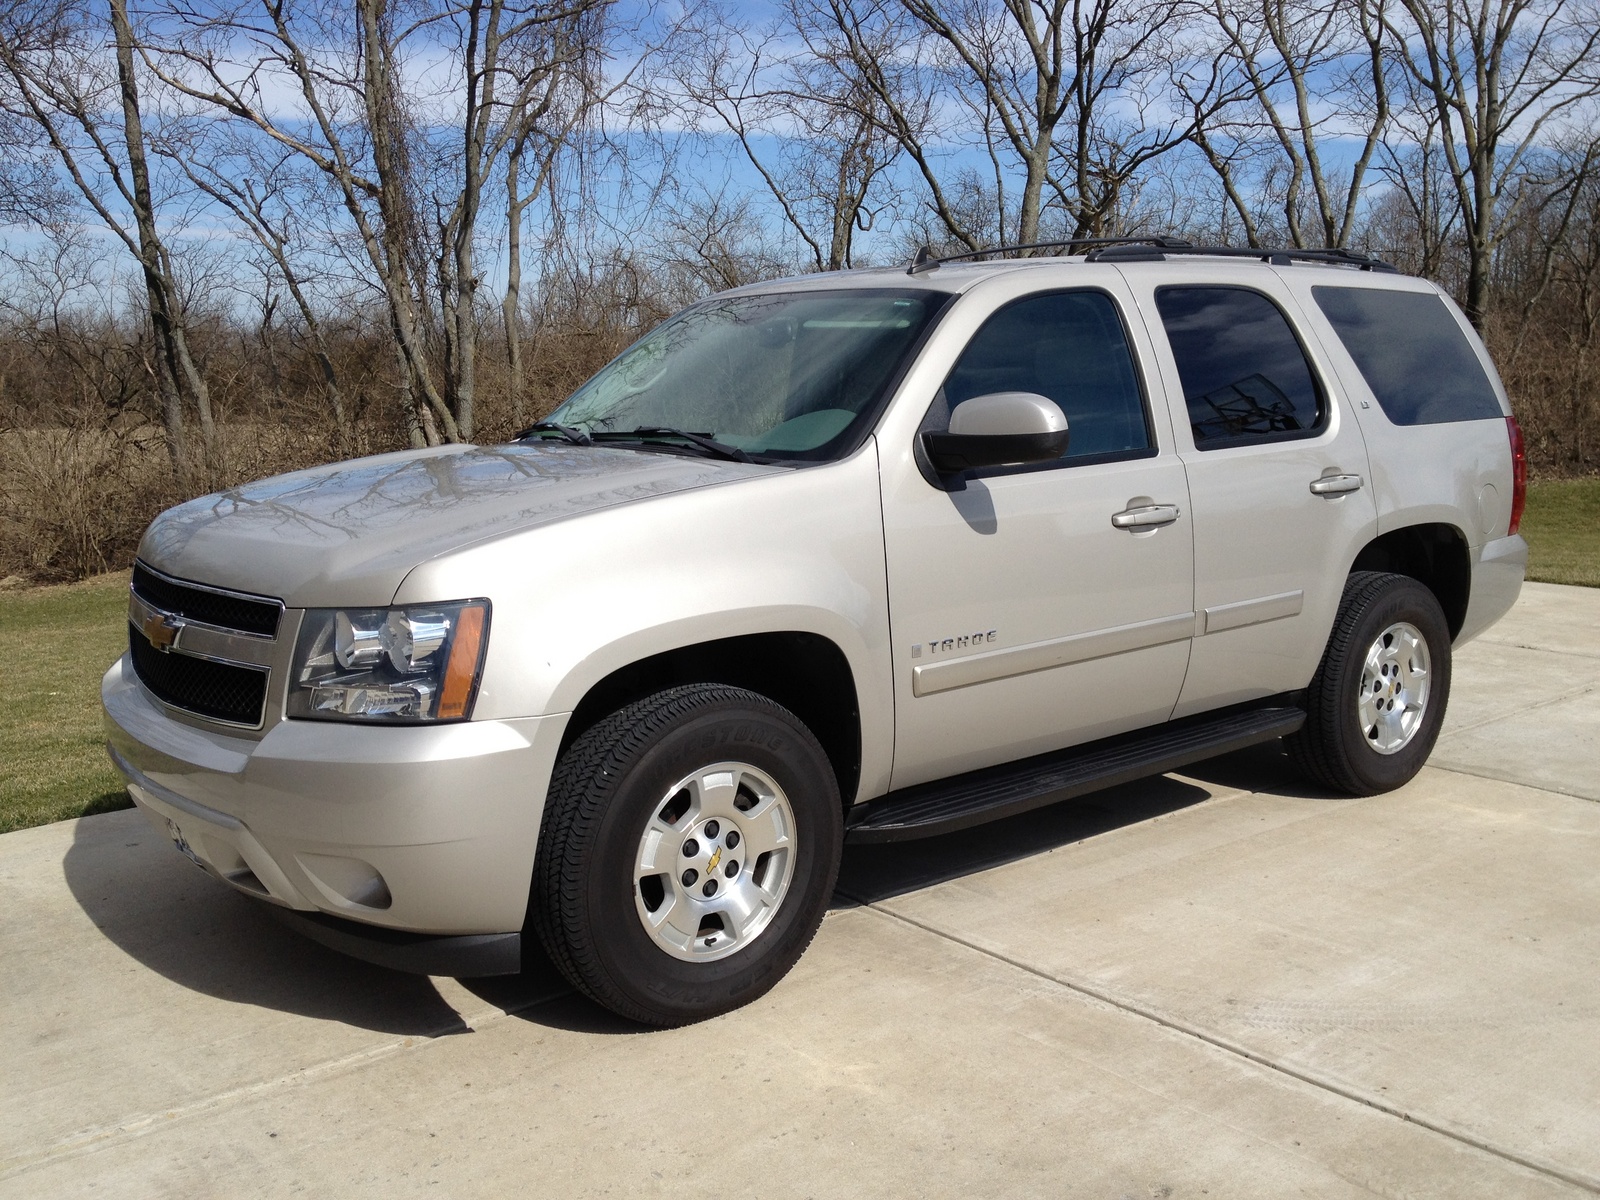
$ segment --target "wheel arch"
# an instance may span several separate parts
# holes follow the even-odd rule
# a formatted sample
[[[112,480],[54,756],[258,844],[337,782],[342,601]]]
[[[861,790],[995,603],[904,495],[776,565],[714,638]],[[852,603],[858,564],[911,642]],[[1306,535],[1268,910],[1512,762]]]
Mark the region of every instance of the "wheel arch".
[[[611,671],[588,689],[574,708],[563,735],[561,752],[605,716],[634,701],[670,687],[691,683],[717,683],[743,688],[765,696],[793,712],[817,737],[832,764],[846,809],[853,802],[859,786],[862,767],[862,724],[855,676],[845,652],[831,639],[810,631],[788,630],[737,635],[685,645],[641,658]]]
[[[1349,570],[1391,572],[1415,578],[1433,593],[1444,612],[1452,640],[1458,637],[1465,623],[1471,591],[1471,554],[1467,540],[1460,529],[1447,523],[1433,522],[1415,524],[1393,529],[1373,539],[1357,555]]]

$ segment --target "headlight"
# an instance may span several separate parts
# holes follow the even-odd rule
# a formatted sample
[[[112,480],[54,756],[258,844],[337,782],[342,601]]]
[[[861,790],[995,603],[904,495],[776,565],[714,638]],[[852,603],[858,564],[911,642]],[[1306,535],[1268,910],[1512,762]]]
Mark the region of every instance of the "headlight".
[[[477,688],[487,637],[489,604],[485,599],[463,602],[374,610],[308,610],[302,621],[286,708],[288,717],[406,723],[463,719],[469,716]]]

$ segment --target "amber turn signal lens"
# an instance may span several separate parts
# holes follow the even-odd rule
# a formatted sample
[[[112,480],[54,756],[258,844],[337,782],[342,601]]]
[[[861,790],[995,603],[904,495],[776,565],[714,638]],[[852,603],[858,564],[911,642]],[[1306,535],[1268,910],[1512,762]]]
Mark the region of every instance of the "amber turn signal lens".
[[[472,699],[481,660],[486,629],[487,605],[473,604],[462,608],[451,647],[436,715],[438,719],[457,719],[465,716]]]

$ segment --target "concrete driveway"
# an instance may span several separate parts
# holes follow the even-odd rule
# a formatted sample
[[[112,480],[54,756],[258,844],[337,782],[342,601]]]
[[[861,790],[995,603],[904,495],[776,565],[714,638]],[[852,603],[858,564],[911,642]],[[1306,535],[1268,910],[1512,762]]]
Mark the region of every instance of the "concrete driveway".
[[[1332,800],[1301,787],[1278,753],[1248,752],[960,836],[848,852],[837,904],[795,974],[755,1007],[690,1029],[642,1034],[566,992],[548,968],[481,983],[407,977],[345,960],[283,930],[259,907],[199,874],[133,812],[0,836],[0,1196],[163,1195],[903,1196],[1012,1195],[1112,1197],[1547,1196],[1600,1190],[1600,592],[1531,584],[1513,615],[1459,655],[1450,720],[1430,768],[1402,792],[1365,800]]]

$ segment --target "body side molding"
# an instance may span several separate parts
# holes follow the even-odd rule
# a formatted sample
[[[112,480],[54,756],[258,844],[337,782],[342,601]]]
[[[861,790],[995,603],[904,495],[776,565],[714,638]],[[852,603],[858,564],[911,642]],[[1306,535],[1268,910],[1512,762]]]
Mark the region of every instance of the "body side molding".
[[[913,668],[913,695],[920,696],[1184,640],[1192,636],[1196,614],[1186,613],[917,666]]]
[[[1301,589],[1248,600],[1206,607],[1197,634],[1208,634],[1300,615],[1305,595]]]

